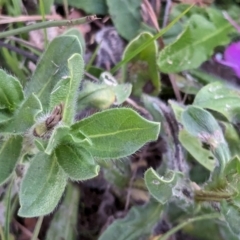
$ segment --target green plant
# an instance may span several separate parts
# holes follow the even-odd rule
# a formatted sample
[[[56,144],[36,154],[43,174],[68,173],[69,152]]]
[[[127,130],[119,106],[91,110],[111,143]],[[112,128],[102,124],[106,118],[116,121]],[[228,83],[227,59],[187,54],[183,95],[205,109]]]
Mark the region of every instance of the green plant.
[[[1,149],[0,153],[1,185],[11,177],[17,164],[24,164],[26,172],[23,177],[19,193],[20,205],[19,216],[30,217],[45,215],[53,211],[62,195],[68,180],[79,181],[89,179],[98,175],[99,167],[96,159],[112,159],[123,158],[134,153],[147,142],[157,139],[159,131],[159,123],[148,121],[130,108],[115,108],[96,113],[80,121],[75,121],[78,90],[82,80],[84,71],[84,63],[81,56],[82,50],[79,40],[74,35],[65,35],[53,40],[40,60],[31,80],[24,89],[16,78],[0,70],[1,95],[0,100],[1,104]]]

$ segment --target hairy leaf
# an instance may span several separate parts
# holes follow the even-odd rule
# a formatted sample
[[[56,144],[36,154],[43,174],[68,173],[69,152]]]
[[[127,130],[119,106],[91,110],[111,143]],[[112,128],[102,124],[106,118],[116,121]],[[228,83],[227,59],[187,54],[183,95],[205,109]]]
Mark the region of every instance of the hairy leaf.
[[[92,178],[98,175],[99,170],[99,166],[95,163],[93,158],[89,152],[85,149],[81,147],[76,147],[69,145],[60,145],[56,148],[55,152],[57,159],[57,160],[59,164],[70,178],[74,180],[84,180]]]
[[[21,206],[19,210],[18,215],[24,217],[34,217],[48,214],[52,212],[56,207],[62,195],[65,188],[67,179],[66,175],[62,169],[58,164],[56,157],[53,155],[50,156],[44,153],[40,152],[34,157],[28,170],[26,174],[23,179],[21,184],[19,197]]]
[[[88,140],[88,144],[84,142],[82,144],[93,156],[105,159],[116,158],[124,157],[130,155],[135,152],[147,142],[152,141],[157,139],[159,133],[160,125],[159,123],[151,122],[145,119],[140,116],[134,111],[130,109],[124,108],[118,109],[110,109],[93,115],[83,120],[72,125],[72,133],[76,138],[79,132],[81,136],[85,136]]]

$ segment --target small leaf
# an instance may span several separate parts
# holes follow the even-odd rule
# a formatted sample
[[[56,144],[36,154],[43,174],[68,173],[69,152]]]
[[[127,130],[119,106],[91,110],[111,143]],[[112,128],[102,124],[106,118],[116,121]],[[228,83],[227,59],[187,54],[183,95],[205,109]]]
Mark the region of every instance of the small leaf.
[[[232,88],[228,86],[228,85],[221,82],[215,82],[207,85],[200,90],[196,96],[194,100],[194,105],[213,110],[219,112],[225,116],[229,121],[231,121],[235,118],[236,112],[237,111],[239,111],[240,92],[236,88]]]
[[[20,136],[13,136],[3,141],[1,141],[0,146],[0,185],[6,181],[10,176],[14,170],[20,154],[22,147],[22,137]]]
[[[68,184],[66,189],[66,193],[64,195],[64,199],[60,206],[58,210],[54,215],[47,232],[46,240],[59,240],[61,239],[72,240],[76,239],[77,232],[76,232],[78,216],[78,209],[80,197],[80,190],[78,187],[71,184]]]
[[[202,147],[202,144],[199,139],[191,135],[186,131],[185,130],[181,130],[179,134],[179,140],[183,146],[199,163],[203,166],[210,171],[214,171],[212,170],[214,169],[216,164],[215,165],[214,155],[212,154],[210,150],[207,150]]]
[[[23,91],[22,87],[19,81],[14,77],[6,73],[4,70],[0,69],[0,109],[5,108],[6,108],[11,111],[14,111],[24,98]]]
[[[38,98],[33,94],[32,94],[26,99],[25,99],[19,107],[14,113],[13,117],[7,121],[0,123],[0,131],[1,133],[22,134],[26,132],[34,123],[35,122],[35,118],[41,111],[42,113],[42,107],[40,102]]]
[[[31,164],[27,172],[22,181],[20,189],[20,196],[19,194],[21,208],[19,210],[18,215],[22,217],[34,217],[48,214],[52,212],[56,207],[64,191],[66,185],[67,179],[66,175],[59,165],[58,165],[56,157],[53,155],[50,156],[44,153],[39,152],[32,160]]]
[[[123,103],[123,102],[127,100],[127,98],[131,95],[132,89],[132,84],[128,83],[124,83],[126,84],[120,84],[116,86],[114,86],[112,87],[115,94],[116,98],[115,104],[119,105]]]
[[[231,25],[223,16],[221,12],[209,7],[207,11],[209,19],[199,14],[193,14],[189,20],[189,24],[179,37],[177,37],[175,41],[167,46],[160,52],[158,60],[158,64],[159,68],[162,72],[167,73],[180,72],[189,69],[197,68],[212,55],[215,47],[217,46],[224,45],[230,42],[229,33],[233,31],[233,27]]]
[[[157,173],[153,168],[149,168],[145,173],[144,177],[146,186],[151,195],[158,201],[162,204],[165,204],[171,197],[173,193],[172,191],[177,182],[178,178],[176,173],[172,171],[168,171],[165,175],[164,177],[160,177]]]
[[[110,109],[93,115],[83,120],[72,125],[72,133],[76,138],[79,133],[87,138],[92,145],[87,144],[84,142],[82,143],[85,148],[95,157],[106,159],[125,157],[134,153],[148,141],[152,141],[157,139],[159,134],[160,124],[155,122],[151,122],[141,117],[137,113],[130,109],[124,108],[118,109]]]
[[[156,41],[153,41],[137,55],[126,65],[124,66],[123,71],[127,71],[129,74],[129,78],[133,84],[133,93],[136,95],[141,95],[142,92],[145,85],[149,83],[152,85],[152,89],[151,94],[157,95],[160,90],[160,77],[156,61],[158,49]],[[123,54],[123,60],[130,57],[134,52],[137,49],[146,42],[152,39],[153,35],[147,32],[143,32],[130,42],[126,48]]]
[[[54,39],[49,45],[45,52],[42,56],[33,75],[31,80],[28,84],[26,88],[26,95],[27,97],[34,92],[40,100],[45,111],[48,110],[51,93],[54,87],[59,80],[69,75],[69,71],[67,66],[67,62],[70,57],[75,53],[81,53],[81,48],[79,40],[73,35],[69,36],[61,36]]]
[[[81,147],[76,147],[68,145],[60,145],[56,148],[55,152],[57,159],[57,160],[59,164],[70,178],[77,181],[82,180],[84,180],[92,178],[98,175],[99,170],[99,166],[95,164],[94,160],[90,153],[85,149]]]
[[[108,108],[113,104],[115,100],[115,96],[114,91],[112,87],[104,83],[98,84],[92,82],[86,81],[82,83],[82,89],[79,94],[78,97],[78,109],[82,109],[86,107],[86,106],[90,106],[95,107],[99,109],[104,109]]]
[[[132,207],[125,218],[115,220],[103,233],[99,238],[99,240],[129,240],[144,239],[148,239],[152,231],[153,226],[158,222],[163,208],[162,205],[156,202],[150,202],[143,206],[138,206]]]
[[[133,0],[131,1],[127,0],[115,1],[117,2],[110,0],[106,0],[107,5],[108,7],[109,13],[114,24],[114,25],[121,36],[128,40],[130,40],[136,36],[141,26],[141,15],[140,13],[141,1],[137,0]]]

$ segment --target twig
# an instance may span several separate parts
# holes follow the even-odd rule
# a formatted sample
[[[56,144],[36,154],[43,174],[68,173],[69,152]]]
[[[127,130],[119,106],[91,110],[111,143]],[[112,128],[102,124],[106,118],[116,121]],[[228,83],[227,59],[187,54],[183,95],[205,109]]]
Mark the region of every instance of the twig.
[[[226,11],[224,11],[222,12],[225,19],[235,28],[236,28],[237,31],[240,32],[240,27],[230,16]]]
[[[169,74],[169,78],[173,88],[173,90],[177,100],[180,102],[182,102],[181,95],[178,87],[176,83],[175,78],[173,74]]]
[[[0,24],[6,24],[19,22],[36,21],[40,21],[42,20],[42,16],[37,16],[39,15],[33,16],[23,16],[13,17],[9,17],[1,15],[0,16]],[[60,16],[56,15],[46,15],[45,18],[47,20],[61,20],[62,18]]]
[[[20,28],[15,29],[0,33],[0,39],[3,38],[23,33],[29,32],[35,30],[53,27],[66,26],[70,26],[82,24],[91,22],[97,19],[96,15],[91,15],[86,17],[72,20],[66,20],[50,21],[42,22],[30,25]]]
[[[163,23],[162,27],[165,28],[167,26],[168,18],[171,8],[172,2],[171,0],[167,0],[167,1],[164,13]]]

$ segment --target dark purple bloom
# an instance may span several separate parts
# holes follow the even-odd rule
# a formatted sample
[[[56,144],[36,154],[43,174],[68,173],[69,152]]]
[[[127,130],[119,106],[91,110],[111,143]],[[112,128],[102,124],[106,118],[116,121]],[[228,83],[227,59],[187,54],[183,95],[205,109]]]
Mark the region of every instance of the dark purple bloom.
[[[240,42],[236,42],[231,44],[225,49],[224,56],[224,58],[220,60],[218,59],[217,61],[220,63],[233,69],[237,77],[238,76],[240,79]]]

